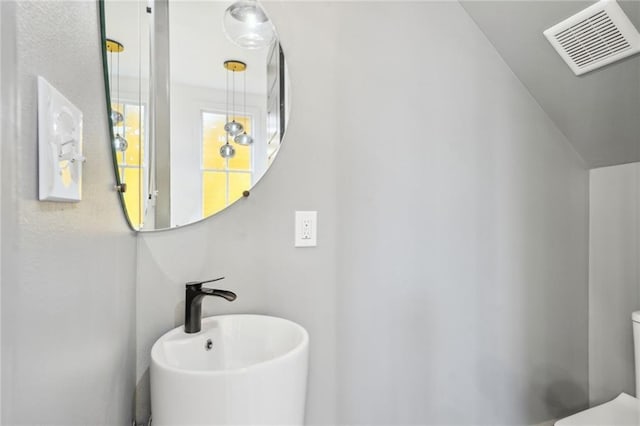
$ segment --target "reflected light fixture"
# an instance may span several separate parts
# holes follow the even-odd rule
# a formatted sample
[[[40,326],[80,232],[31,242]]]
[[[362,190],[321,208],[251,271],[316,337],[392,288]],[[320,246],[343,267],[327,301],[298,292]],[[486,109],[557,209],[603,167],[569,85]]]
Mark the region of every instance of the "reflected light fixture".
[[[243,62],[235,60],[228,60],[223,63],[225,69],[227,70],[226,87],[226,123],[224,127],[225,130],[229,136],[234,137],[242,133],[244,129],[242,124],[235,120],[235,72],[246,70],[246,64]],[[232,101],[231,112],[229,109],[229,72],[232,72]],[[229,121],[230,117],[233,113],[233,119]]]
[[[253,142],[253,138],[245,132],[243,132],[243,133],[235,137],[234,140],[237,143],[241,145],[249,145]]]
[[[247,133],[245,128],[243,132],[234,137],[234,141],[240,145],[249,145],[253,143],[253,138]],[[243,112],[243,116],[246,120],[248,116],[246,112],[246,72],[244,72],[243,86],[244,105]],[[246,65],[245,68],[246,71]]]
[[[111,114],[111,118],[112,122],[114,125],[117,124],[122,123],[124,119],[124,116],[118,111],[114,109],[112,109]]]
[[[241,145],[248,145],[253,143],[253,138],[247,134],[243,124],[237,121],[235,115],[236,111],[235,98],[235,72],[245,72],[247,68],[246,63],[236,60],[227,60],[222,64],[227,71],[226,80],[226,116],[224,129],[226,133],[226,143],[220,149],[220,155],[224,158],[232,158],[235,154],[235,148],[229,144],[230,137],[233,138],[233,141]],[[232,101],[231,110],[229,107],[229,72],[232,76]],[[246,119],[246,72],[244,75],[244,116]]]
[[[235,155],[235,150],[232,145],[229,144],[228,137],[226,142],[220,149],[220,154],[223,158],[227,159],[228,158],[233,158]]]
[[[239,134],[243,131],[243,127],[241,123],[236,122],[235,119],[233,121],[229,122],[226,123],[224,128],[226,132],[230,134],[231,136],[235,136]]]
[[[275,31],[271,22],[267,16],[264,10],[257,0],[239,0],[230,5],[225,12],[223,20],[223,26],[225,34],[230,41],[242,48],[251,49],[260,49],[269,46],[275,38]]]
[[[114,138],[114,146],[117,152],[122,152],[126,151],[128,147],[128,143],[125,138],[120,135],[121,134],[116,134]]]
[[[113,82],[113,73],[114,69],[113,64],[113,57],[114,53],[117,54],[117,69],[116,73],[117,91],[117,97],[116,104],[120,103],[119,89],[120,87],[119,79],[120,75],[119,68],[120,58],[119,54],[124,51],[124,47],[122,43],[112,39],[106,39],[106,48],[109,53],[111,75],[109,79],[109,83]],[[122,113],[112,107],[110,116],[115,135],[113,142],[114,148],[119,152],[124,152],[128,147],[128,143],[125,138],[120,135],[115,128],[119,124],[123,124],[124,120],[124,117]]]

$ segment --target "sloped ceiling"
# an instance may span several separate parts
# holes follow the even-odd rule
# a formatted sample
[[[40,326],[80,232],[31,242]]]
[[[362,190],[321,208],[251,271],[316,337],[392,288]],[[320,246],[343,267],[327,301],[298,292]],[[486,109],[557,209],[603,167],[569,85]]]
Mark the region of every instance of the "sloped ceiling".
[[[547,41],[543,34],[544,30],[594,3],[595,2],[566,1],[465,1],[461,4],[501,55],[505,61],[567,138],[589,167],[598,167],[640,161],[640,55],[636,55],[579,77],[574,74]],[[618,2],[636,27],[640,29],[640,0]]]

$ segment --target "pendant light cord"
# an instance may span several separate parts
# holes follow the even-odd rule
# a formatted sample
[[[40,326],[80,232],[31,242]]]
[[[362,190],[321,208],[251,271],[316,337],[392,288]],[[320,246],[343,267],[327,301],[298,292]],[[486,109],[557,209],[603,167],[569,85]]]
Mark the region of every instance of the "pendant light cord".
[[[109,80],[110,84],[109,83],[110,93],[110,97],[112,96],[113,88],[111,83],[113,82],[113,71],[114,73],[113,66],[113,53],[111,50],[109,54],[110,64],[110,76]],[[113,122],[113,118],[112,120],[112,124],[116,124],[114,123]],[[113,111],[113,108],[111,104],[111,108]],[[113,99],[111,99],[112,104],[113,102]]]
[[[121,104],[120,103],[120,55],[118,52],[117,61],[117,105]],[[123,110],[124,112],[124,107]]]
[[[246,96],[247,98],[246,91],[246,71],[247,73],[246,69],[244,72],[243,79],[243,88],[244,106],[243,110],[244,126],[244,133],[247,134],[247,124],[248,122],[246,110]]]

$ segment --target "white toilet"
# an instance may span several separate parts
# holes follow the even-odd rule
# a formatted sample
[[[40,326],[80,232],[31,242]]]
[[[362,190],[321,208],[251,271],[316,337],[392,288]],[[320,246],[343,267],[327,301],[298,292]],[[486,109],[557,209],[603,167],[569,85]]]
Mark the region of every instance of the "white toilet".
[[[623,392],[613,400],[578,413],[569,417],[560,420],[555,423],[556,426],[640,426],[640,400]],[[636,394],[640,393],[640,310],[632,313],[635,361]]]

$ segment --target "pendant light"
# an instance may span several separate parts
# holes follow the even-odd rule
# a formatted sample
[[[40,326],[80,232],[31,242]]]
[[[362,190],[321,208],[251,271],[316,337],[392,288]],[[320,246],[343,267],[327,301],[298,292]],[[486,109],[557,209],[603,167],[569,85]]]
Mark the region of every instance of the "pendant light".
[[[230,41],[242,48],[251,49],[260,49],[269,46],[275,38],[275,31],[272,24],[261,5],[255,0],[239,0],[230,5],[225,12],[223,20],[223,26],[225,34]]]
[[[113,82],[113,57],[114,53],[117,54],[117,66],[116,77],[117,97],[116,104],[120,104],[120,73],[119,69],[120,57],[120,53],[124,51],[124,46],[120,42],[110,39],[106,39],[106,48],[109,53],[110,59],[110,72],[111,70],[110,82]],[[125,138],[120,135],[115,128],[119,124],[123,124],[124,120],[123,114],[112,107],[111,116],[110,114],[112,125],[114,126],[115,134],[113,144],[116,151],[123,152],[128,148],[128,143]]]
[[[114,138],[114,146],[117,152],[125,152],[128,147],[128,143],[125,138],[120,135],[121,134],[116,134]]]
[[[253,143],[253,138],[245,132],[243,132],[243,133],[235,137],[234,140],[237,143],[241,145],[249,145]]]
[[[231,145],[229,143],[228,137],[227,135],[227,140],[225,144],[220,148],[220,154],[224,159],[233,158],[235,155],[235,148]]]
[[[253,143],[253,138],[247,134],[245,127],[244,132],[234,137],[234,141],[241,145],[249,145]],[[246,71],[243,77],[244,77],[243,82],[243,91],[244,101],[243,116],[246,120],[247,116],[246,112]],[[247,70],[245,66],[245,71]]]
[[[227,76],[226,81],[227,85],[226,96],[227,109],[226,118],[226,123],[224,127],[229,136],[234,137],[242,133],[244,129],[241,123],[237,122],[235,119],[235,71],[243,71],[247,68],[244,62],[233,60],[224,61],[224,66],[227,71]],[[231,113],[229,110],[229,72],[232,72],[232,104]],[[231,121],[228,120],[233,113],[233,117]]]
[[[111,114],[111,118],[112,122],[114,125],[123,122],[124,118],[124,116],[118,111],[114,109],[112,109]]]

